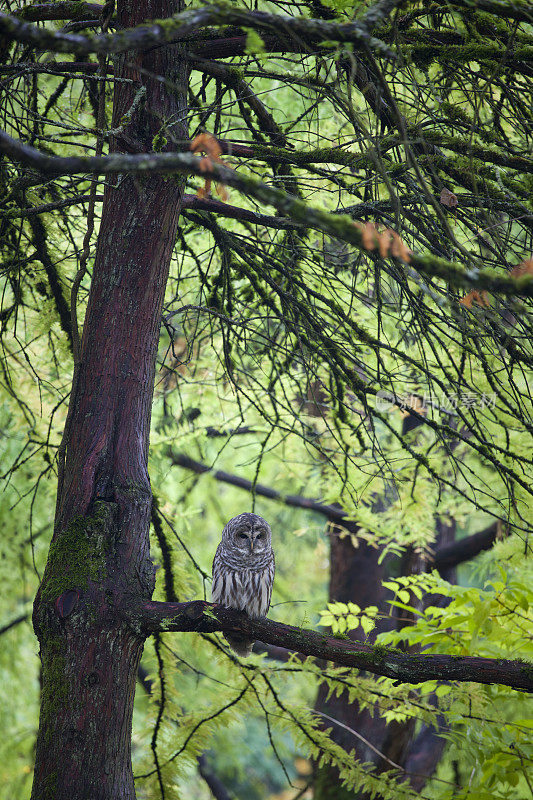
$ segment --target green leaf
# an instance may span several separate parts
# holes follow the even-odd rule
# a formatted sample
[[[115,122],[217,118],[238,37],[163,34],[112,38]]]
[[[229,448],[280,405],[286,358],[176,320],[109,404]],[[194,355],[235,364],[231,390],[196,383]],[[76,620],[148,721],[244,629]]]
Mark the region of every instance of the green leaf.
[[[361,616],[361,626],[366,636],[375,628],[375,621],[366,616]]]
[[[257,31],[251,28],[245,28],[246,32],[245,54],[261,54],[265,53],[265,43]]]

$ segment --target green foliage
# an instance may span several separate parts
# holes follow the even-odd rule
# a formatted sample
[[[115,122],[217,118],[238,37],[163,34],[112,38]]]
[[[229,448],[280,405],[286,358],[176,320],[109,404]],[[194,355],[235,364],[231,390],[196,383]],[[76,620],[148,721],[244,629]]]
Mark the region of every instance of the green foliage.
[[[351,12],[361,4],[358,0],[322,0],[322,5],[335,11],[341,14],[347,12]]]
[[[246,54],[263,54],[265,51],[265,46],[263,40],[259,34],[254,29],[248,28],[246,31],[246,43],[245,50]]]
[[[361,628],[366,638],[375,627],[375,619],[378,613],[377,605],[365,608],[363,613],[358,605],[350,602],[348,603],[335,602],[328,604],[327,610],[320,612],[321,617],[320,624],[331,628],[333,634],[343,633]]]
[[[495,555],[498,560],[495,576],[483,581],[483,587],[451,585],[434,572],[398,577],[383,584],[391,592],[390,607],[412,615],[412,622],[397,630],[379,634],[376,640],[380,645],[423,648],[424,653],[442,653],[531,660],[533,652],[530,633],[533,615],[532,568],[530,560],[524,561],[520,545],[515,541],[504,541],[495,546],[496,551],[482,560],[481,572],[491,571]],[[394,701],[389,709],[381,708],[387,721],[405,722],[414,702],[445,716],[450,761],[459,760],[461,770],[470,775],[469,787],[459,792],[436,786],[430,796],[435,798],[476,797],[506,798],[525,796],[533,748],[531,737],[531,721],[525,714],[525,699],[521,702],[511,690],[500,686],[453,685],[429,681],[419,684],[407,695],[401,686],[399,690],[390,679],[383,678],[375,682]],[[374,625],[378,608],[361,609],[354,604],[330,603],[325,611],[321,612],[322,624],[330,626],[333,631],[356,630],[366,617]],[[511,708],[515,708],[519,716],[506,723]],[[439,777],[446,774],[445,766],[440,766]],[[335,681],[330,681],[330,690],[335,691]]]
[[[531,394],[531,302],[526,296],[498,295],[464,304],[469,295],[448,272],[432,272],[305,228],[306,205],[271,226],[188,209],[184,211],[169,277],[155,384],[149,469],[171,555],[169,567],[160,540],[152,536],[152,557],[158,568],[155,599],[166,600],[168,566],[178,600],[209,598],[211,561],[225,521],[252,507],[272,523],[277,566],[271,617],[300,627],[327,626],[336,635],[372,640],[377,626],[402,612],[403,627],[378,635],[378,645],[454,655],[531,659]],[[299,38],[297,52],[266,53],[266,30],[244,25],[246,58],[217,61],[230,77],[211,78],[195,61],[189,87],[191,135],[201,129],[248,148],[248,157],[225,159],[244,177],[258,177],[321,210],[349,213],[353,221],[394,229],[431,266],[453,258],[473,280],[481,271],[501,279],[530,254],[530,168],[522,59],[531,49],[531,26],[493,14],[408,3],[375,33],[400,53],[395,64],[324,35],[314,56]],[[427,682],[414,687],[306,659],[281,662],[255,655],[243,663],[227,651],[222,636],[165,635],[147,645],[142,662],[152,681],[151,696],[137,690],[132,748],[139,798],[167,797],[206,800],[209,792],[197,775],[200,753],[237,797],[258,798],[303,788],[309,777],[296,772],[298,760],[337,767],[346,792],[394,800],[405,797],[523,800],[530,792],[531,727],[525,697],[501,687]],[[0,255],[2,267],[0,445],[2,469],[0,626],[25,618],[1,635],[0,782],[7,797],[29,798],[39,700],[39,660],[28,614],[45,569],[53,524],[57,454],[72,374],[71,350],[58,313],[60,296],[67,302],[86,233],[87,177],[42,178],[2,160]],[[87,74],[73,72],[65,85],[46,58],[29,62],[22,46],[1,81],[9,97],[2,109],[2,128],[47,153],[89,155],[95,146],[95,95]],[[320,685],[329,699],[341,699],[389,723],[437,726],[448,746],[434,779],[418,794],[392,769],[379,770],[338,745],[335,725],[312,711]],[[358,530],[348,534],[354,547],[373,547],[387,570],[387,605],[328,602],[329,543],[323,516],[282,502],[294,494],[342,506]],[[474,533],[496,518],[510,534],[449,584],[435,573],[399,575],[404,553],[434,554],[436,519],[456,524],[458,538]],[[76,583],[99,579],[104,552],[76,526],[51,552],[55,566],[44,582],[50,598]],[[280,492],[280,503],[175,465],[176,452]],[[346,0],[322,0],[341,23],[366,14],[367,6]],[[393,114],[374,69],[385,79],[406,131],[377,113],[372,94]],[[228,204],[269,216],[275,212],[232,188]],[[174,148],[173,120],[161,120],[153,151]],[[320,18],[320,4],[283,4],[283,14]],[[84,319],[95,240],[78,299],[78,317]],[[27,213],[41,207],[47,259]],[[118,124],[130,126],[144,97],[140,87]],[[236,78],[247,83],[258,102],[251,106],[234,89]],[[443,186],[454,193],[458,206],[448,207],[438,199]],[[425,422],[404,433],[410,410]],[[189,177],[186,192],[195,196],[203,181]],[[111,119],[112,82],[108,82],[107,117]],[[278,7],[259,2],[259,11],[278,13]],[[50,70],[34,78],[37,63]],[[338,220],[339,233],[352,223]]]

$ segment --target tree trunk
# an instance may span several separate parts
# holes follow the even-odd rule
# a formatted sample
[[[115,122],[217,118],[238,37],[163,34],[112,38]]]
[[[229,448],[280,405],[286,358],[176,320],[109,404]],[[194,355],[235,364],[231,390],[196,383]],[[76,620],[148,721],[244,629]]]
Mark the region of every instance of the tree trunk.
[[[362,540],[355,549],[350,536],[339,536],[340,527],[332,526],[330,537],[330,574],[329,601],[352,602],[363,608],[370,605],[382,605],[384,597],[382,582],[386,576],[386,563],[379,562],[381,551],[368,545]],[[386,730],[385,721],[377,714],[371,715],[368,710],[359,708],[358,702],[350,702],[347,692],[328,695],[327,685],[322,684],[319,689],[315,708],[358,733],[375,746],[379,746]],[[342,788],[338,771],[335,767],[328,765],[315,768],[314,795],[316,800],[353,800],[361,795],[356,791]],[[356,759],[374,764],[378,759],[376,752],[349,731],[324,719],[324,728],[332,728],[331,738],[348,752],[354,750]],[[363,641],[365,636],[358,629],[349,633],[350,638]],[[345,523],[343,527],[356,533],[358,527],[353,523]],[[379,624],[379,632],[387,627],[382,620]],[[374,631],[370,637],[371,642],[378,631]]]
[[[149,554],[150,487],[147,460],[154,376],[162,306],[184,185],[174,177],[148,176],[140,178],[127,177],[107,183],[83,335],[78,379],[73,392],[68,430],[64,479],[59,489],[55,530],[44,575],[34,606],[34,627],[40,642],[42,666],[42,698],[32,799],[106,800],[135,797],[130,752],[131,726],[136,673],[143,646],[143,637],[122,621],[119,607],[151,596],[154,579]],[[171,140],[164,127],[171,120],[173,137],[185,139],[185,95],[187,75],[179,46],[170,45],[142,53],[124,54],[115,65],[115,76],[133,78],[133,83],[114,83],[113,129],[121,125],[141,85],[146,88],[145,101],[110,149],[117,151],[149,152],[159,131]],[[142,3],[119,0],[117,11],[120,24],[127,28],[148,19],[167,17],[181,9],[178,0],[146,0]],[[158,74],[170,83],[157,81]]]
[[[357,702],[350,702],[347,692],[329,695],[324,683],[319,689],[315,708],[361,735],[361,740],[344,728],[324,719],[324,727],[332,727],[331,738],[348,752],[354,750],[356,759],[375,765],[377,774],[391,769],[390,760],[405,767],[406,773],[415,772],[409,779],[412,787],[420,791],[439,764],[446,742],[433,727],[424,726],[414,741],[415,718],[402,723],[391,722],[388,726],[378,712],[372,716],[368,711],[359,709]],[[362,542],[355,549],[349,536],[339,537],[339,527],[333,526],[330,538],[330,576],[329,601],[352,602],[363,608],[370,605],[382,607],[386,598],[381,582],[386,579],[387,564],[380,561],[381,551]],[[367,793],[342,788],[337,768],[328,765],[316,769],[314,787],[316,800],[367,800]],[[437,518],[435,548],[449,545],[455,539],[455,525],[453,521],[448,525]],[[413,552],[408,549],[402,568],[402,574],[410,574],[422,568]],[[382,621],[369,637],[372,642],[377,633],[392,627],[394,623]],[[451,569],[442,575],[446,580],[455,581],[455,570]],[[358,630],[349,633],[352,639],[363,639]],[[386,758],[381,758],[363,739],[372,744]],[[439,598],[428,598],[434,605]],[[354,533],[358,527],[352,523]]]
[[[378,772],[384,772],[390,769],[390,760],[405,769],[405,776],[414,790],[421,791],[438,766],[446,746],[446,739],[439,735],[439,730],[424,724],[415,739],[416,718],[412,717],[402,722],[392,721],[387,727],[387,733],[382,744],[383,758],[378,765]],[[455,541],[456,525],[454,520],[446,522],[437,516],[436,525],[435,550],[448,546]],[[409,547],[403,556],[402,575],[410,575],[426,570],[427,564]],[[422,602],[412,595],[409,604],[416,607],[440,606],[449,602],[445,597],[432,595],[424,597]],[[412,613],[398,610],[398,629],[416,618]],[[454,568],[449,568],[441,573],[444,579],[455,584],[456,572]],[[408,648],[415,652],[420,652],[420,647]],[[433,700],[438,707],[438,698],[433,695]],[[445,719],[441,716],[439,724],[445,724]]]

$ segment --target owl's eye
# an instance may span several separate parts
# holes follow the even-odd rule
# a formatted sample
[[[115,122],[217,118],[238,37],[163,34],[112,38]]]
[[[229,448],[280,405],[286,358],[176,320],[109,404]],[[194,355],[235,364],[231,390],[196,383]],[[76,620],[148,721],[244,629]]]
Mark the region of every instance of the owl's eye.
[[[243,539],[248,538],[247,535],[248,534],[241,533],[240,535],[239,533],[239,538]]]
[[[263,538],[264,534],[263,533],[259,533],[256,538],[260,539]]]

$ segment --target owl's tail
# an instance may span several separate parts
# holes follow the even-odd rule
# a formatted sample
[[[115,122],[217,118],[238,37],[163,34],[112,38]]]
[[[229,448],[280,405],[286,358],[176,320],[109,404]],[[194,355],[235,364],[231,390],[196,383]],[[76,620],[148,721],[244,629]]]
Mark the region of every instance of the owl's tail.
[[[224,637],[228,642],[233,651],[241,657],[248,657],[252,652],[254,641],[247,638],[224,634]]]

